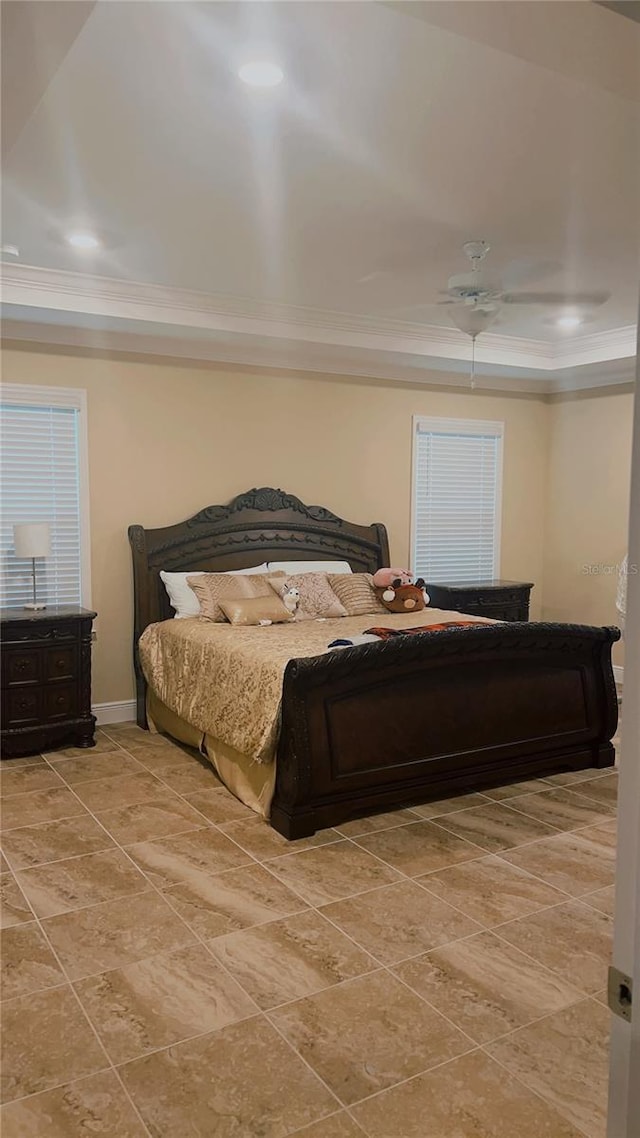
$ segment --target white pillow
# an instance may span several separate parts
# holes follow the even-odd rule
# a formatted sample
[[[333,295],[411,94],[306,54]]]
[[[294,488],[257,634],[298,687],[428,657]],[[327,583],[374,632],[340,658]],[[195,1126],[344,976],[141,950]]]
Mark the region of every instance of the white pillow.
[[[296,575],[313,572],[323,572],[329,574],[352,574],[352,569],[348,562],[344,561],[285,561],[268,563],[268,569],[269,573],[283,572],[289,575]]]
[[[175,611],[175,619],[200,616],[200,605],[195,593],[187,583],[187,577],[203,575],[206,571],[172,572],[160,571],[160,575],[170,600],[171,605]],[[268,572],[267,562],[261,565],[239,570],[232,570],[228,572],[238,575],[245,575],[264,574]]]

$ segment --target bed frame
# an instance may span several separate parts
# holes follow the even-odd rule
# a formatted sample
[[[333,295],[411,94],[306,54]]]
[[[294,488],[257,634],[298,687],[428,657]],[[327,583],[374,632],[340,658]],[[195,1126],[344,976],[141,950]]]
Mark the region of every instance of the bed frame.
[[[621,637],[618,629],[577,625],[517,622],[435,632],[290,661],[284,676],[282,718],[271,824],[290,840],[356,816],[564,770],[613,765],[618,709],[611,659],[612,644]],[[159,573],[160,569],[225,571],[273,560],[347,560],[355,571],[373,571],[390,562],[385,525],[360,526],[343,520],[324,507],[310,506],[282,490],[265,487],[239,495],[227,506],[210,506],[177,525],[152,530],[133,524],[129,529],[134,575],[134,657],[137,691],[137,722],[146,728],[146,683],[140,664],[137,641],[148,624],[173,616]]]

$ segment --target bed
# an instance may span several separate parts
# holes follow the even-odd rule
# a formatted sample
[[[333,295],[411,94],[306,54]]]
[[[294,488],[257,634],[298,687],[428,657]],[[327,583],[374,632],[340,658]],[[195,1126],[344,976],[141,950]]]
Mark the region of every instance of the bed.
[[[620,630],[577,625],[521,622],[486,624],[328,651],[293,657],[284,666],[277,731],[274,737],[275,762],[269,763],[270,824],[288,839],[304,837],[352,817],[565,770],[613,765],[615,755],[611,740],[617,727],[617,698],[610,652]],[[174,714],[144,677],[139,642],[145,630],[174,616],[159,570],[234,571],[264,562],[283,560],[346,560],[355,572],[373,572],[390,561],[386,527],[379,523],[363,526],[348,522],[321,506],[308,506],[292,494],[264,486],[240,495],[227,505],[209,506],[182,523],[157,529],[129,526],[134,582],[134,653],[138,725],[148,727],[148,708],[161,727],[184,741],[202,745],[203,729]],[[204,747],[230,788],[244,759],[244,778],[251,778],[259,764],[222,746],[208,736]],[[345,619],[322,625],[327,645]],[[394,623],[371,616],[370,624]],[[435,611],[434,618],[458,617]]]

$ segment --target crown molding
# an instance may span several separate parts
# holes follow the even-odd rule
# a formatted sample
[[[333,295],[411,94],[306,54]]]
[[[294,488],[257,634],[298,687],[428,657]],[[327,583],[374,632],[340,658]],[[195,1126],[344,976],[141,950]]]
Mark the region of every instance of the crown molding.
[[[275,340],[244,338],[234,341],[169,336],[147,331],[144,335],[129,331],[58,324],[50,325],[9,320],[4,325],[4,347],[25,347],[77,352],[89,355],[120,354],[142,360],[149,358],[165,362],[241,366],[246,368],[287,370],[297,375],[348,377],[367,382],[401,383],[434,388],[454,388],[469,391],[468,362],[429,359],[424,365],[399,353],[369,352]],[[499,369],[480,364],[476,366],[477,391],[502,392],[542,398],[582,389],[594,390],[623,385],[630,387],[634,384],[634,361],[623,360],[555,373],[514,373],[514,369]]]
[[[218,294],[212,294],[41,268],[27,265],[4,265],[2,294],[4,305],[99,316],[220,331],[267,335],[277,338],[312,340],[364,347],[378,346],[383,348],[467,360],[469,356],[469,337],[457,328],[435,326]],[[508,355],[507,363],[515,363],[514,354],[526,356],[525,367],[535,358],[538,366],[545,366],[546,345],[539,341],[520,339],[486,333],[484,346],[477,344],[477,359],[488,363],[504,361],[495,359],[497,355]]]
[[[230,296],[216,295],[31,266],[4,264],[2,294],[7,336],[43,344],[43,331],[51,343],[204,359],[364,375],[409,373],[412,380],[420,382],[419,372],[467,372],[470,353],[469,337],[456,328],[441,327]],[[480,376],[515,379],[514,389],[540,392],[598,385],[597,378],[575,375],[582,370],[619,361],[615,381],[607,379],[607,367],[598,369],[602,383],[627,381],[632,377],[636,348],[636,329],[632,326],[579,336],[552,342],[485,332],[476,344],[476,362]],[[467,383],[457,374],[455,384]]]
[[[469,362],[430,357],[421,364],[415,356],[410,358],[400,353],[342,348],[336,346],[257,337],[227,338],[218,337],[214,340],[202,337],[163,335],[159,326],[154,330],[147,328],[144,335],[122,328],[92,328],[58,323],[53,325],[11,319],[3,321],[3,344],[5,348],[27,346],[59,351],[70,350],[88,354],[117,353],[142,359],[149,357],[166,361],[241,366],[246,368],[287,370],[299,374],[346,377],[363,380],[408,383],[420,386],[469,388]],[[554,391],[555,387],[549,378],[514,377],[512,370],[501,375],[487,365],[476,364],[477,386],[486,390],[505,391],[540,396]]]
[[[637,343],[637,328],[633,324],[619,328],[596,333],[588,333],[572,339],[555,342],[553,346],[553,356],[555,369],[577,367],[609,361],[635,358]]]

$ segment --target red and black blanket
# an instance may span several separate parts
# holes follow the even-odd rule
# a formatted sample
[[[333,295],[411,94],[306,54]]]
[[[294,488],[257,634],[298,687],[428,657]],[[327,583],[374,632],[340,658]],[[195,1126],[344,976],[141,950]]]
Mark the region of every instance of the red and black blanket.
[[[488,623],[490,622],[466,620],[453,620],[430,625],[407,628],[372,627],[365,630],[365,635],[374,635],[383,640],[389,639],[397,636],[401,636],[428,633],[454,628],[463,628],[476,626],[481,623]]]

